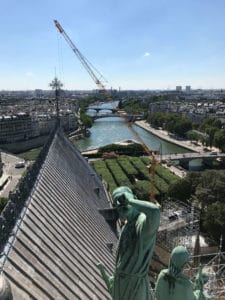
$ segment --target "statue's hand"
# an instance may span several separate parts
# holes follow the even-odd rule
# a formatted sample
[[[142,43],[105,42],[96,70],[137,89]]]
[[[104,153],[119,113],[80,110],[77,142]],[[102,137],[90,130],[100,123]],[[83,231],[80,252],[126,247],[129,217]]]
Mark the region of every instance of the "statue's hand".
[[[129,203],[129,199],[126,192],[125,192],[119,196],[116,200],[117,207],[118,206],[122,206],[126,207]]]
[[[98,262],[97,267],[100,271],[104,271],[104,269],[105,269],[103,264],[102,263],[99,263]]]

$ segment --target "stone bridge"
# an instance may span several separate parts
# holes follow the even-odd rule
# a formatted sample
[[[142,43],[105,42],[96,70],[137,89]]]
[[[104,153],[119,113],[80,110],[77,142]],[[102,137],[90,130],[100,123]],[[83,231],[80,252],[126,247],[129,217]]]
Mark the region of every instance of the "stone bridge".
[[[106,114],[102,114],[88,115],[94,120],[99,119],[99,118],[116,117],[121,117],[126,119],[126,121],[131,122],[136,122],[134,121],[139,120],[143,118],[143,115],[138,114],[132,115],[124,114],[124,115],[116,113],[104,113]]]
[[[172,161],[176,160],[179,161],[179,164],[186,169],[190,169],[190,167],[195,161],[200,159],[202,160],[202,164],[205,165],[212,166],[215,161],[219,161],[224,164],[225,164],[225,154],[221,153],[219,153],[212,151],[214,152],[202,152],[176,154],[158,155],[157,157],[159,161]],[[193,167],[194,171],[195,167]],[[197,171],[198,167],[196,167]]]
[[[110,108],[95,106],[91,106],[87,109],[90,110],[95,110],[97,114],[101,111],[104,110],[108,110],[112,112],[112,113],[116,113],[117,112],[117,108]]]
[[[188,153],[176,154],[172,154],[160,155],[160,158],[163,160],[184,160],[189,161],[194,159],[198,159],[202,158],[203,159],[214,160],[219,158],[224,159],[225,159],[225,154],[221,153],[211,152],[201,152],[199,153],[196,152],[192,153]]]

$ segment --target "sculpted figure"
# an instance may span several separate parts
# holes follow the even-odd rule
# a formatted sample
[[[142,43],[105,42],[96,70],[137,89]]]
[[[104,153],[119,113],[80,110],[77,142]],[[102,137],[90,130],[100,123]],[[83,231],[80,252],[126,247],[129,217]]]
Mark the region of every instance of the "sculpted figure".
[[[117,250],[116,259],[116,267],[113,276],[108,276],[105,271],[104,266],[100,263],[98,266],[105,281],[113,300],[150,300],[150,284],[148,276],[148,271],[154,248],[157,230],[159,226],[160,218],[160,212],[158,206],[152,203],[136,199],[131,190],[127,187],[120,187],[115,189],[112,195],[114,207],[117,209],[120,219],[125,222],[125,224],[122,229]]]
[[[161,271],[158,277],[156,285],[156,300],[199,300],[209,299],[204,297],[203,292],[203,285],[207,282],[206,273],[203,275],[200,268],[196,278],[195,287],[194,289],[192,283],[187,276],[182,273],[185,266],[189,260],[189,254],[186,248],[182,246],[179,246],[174,248],[172,252],[170,257],[169,268]]]
[[[209,278],[208,274],[207,273],[202,271],[202,267],[200,264],[199,269],[195,280],[195,284],[194,286],[196,299],[201,300],[210,300],[211,298],[205,296],[204,291],[204,285],[208,282]]]
[[[13,300],[13,298],[11,288],[9,283],[5,276],[4,277],[3,273],[0,273],[0,299],[3,300]]]

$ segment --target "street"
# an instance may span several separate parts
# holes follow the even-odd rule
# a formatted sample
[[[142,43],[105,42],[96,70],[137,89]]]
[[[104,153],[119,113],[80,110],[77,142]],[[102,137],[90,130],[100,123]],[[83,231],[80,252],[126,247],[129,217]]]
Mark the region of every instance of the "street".
[[[15,168],[16,164],[21,161],[24,161],[21,158],[14,155],[3,152],[1,152],[2,161],[4,165],[3,166],[3,175],[7,175],[8,177],[8,181],[0,191],[0,197],[4,197],[8,198],[9,192],[14,190],[14,189],[22,175],[29,163],[27,162],[25,163],[25,167],[21,168]]]

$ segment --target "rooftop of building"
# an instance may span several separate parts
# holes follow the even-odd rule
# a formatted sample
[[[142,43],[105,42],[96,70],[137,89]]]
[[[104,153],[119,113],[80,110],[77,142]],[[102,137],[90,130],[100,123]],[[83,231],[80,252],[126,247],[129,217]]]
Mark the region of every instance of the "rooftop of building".
[[[28,171],[27,180],[23,179],[21,183],[23,187],[10,197],[9,208],[4,210],[0,220],[0,229],[3,234],[0,240],[1,251],[0,265],[12,288],[14,299],[83,299],[111,299],[96,265],[100,261],[105,265],[108,272],[112,273],[114,265],[114,252],[109,245],[115,249],[117,238],[114,232],[99,211],[105,208],[110,208],[109,200],[101,180],[80,153],[66,137],[62,131],[58,130],[40,155],[41,157]],[[6,220],[7,213],[15,221],[9,236],[4,239]],[[27,194],[24,189],[26,185],[30,187],[33,180],[31,192]]]

